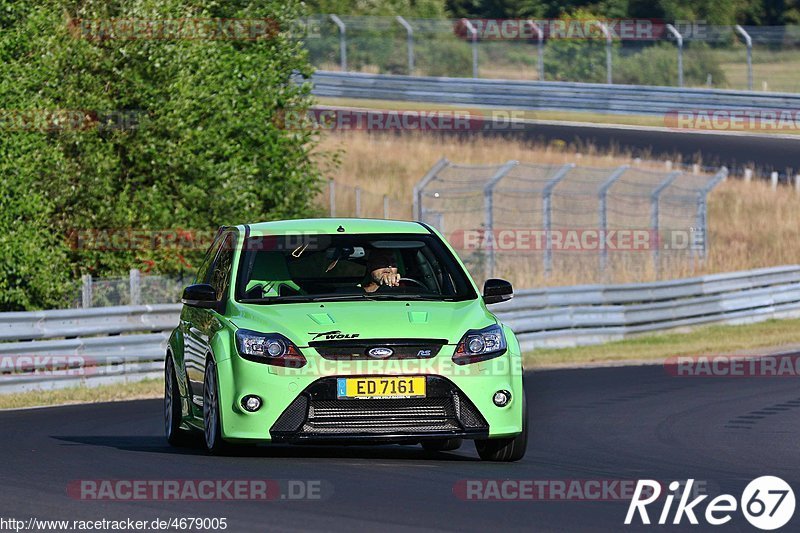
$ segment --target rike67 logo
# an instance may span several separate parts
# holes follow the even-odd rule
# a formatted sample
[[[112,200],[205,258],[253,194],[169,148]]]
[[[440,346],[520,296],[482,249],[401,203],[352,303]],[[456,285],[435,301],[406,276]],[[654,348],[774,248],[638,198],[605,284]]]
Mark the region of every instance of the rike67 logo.
[[[656,523],[662,525],[669,523],[676,525],[681,524],[684,518],[691,524],[695,525],[699,524],[698,515],[709,525],[722,525],[731,521],[738,508],[752,526],[762,530],[775,530],[787,524],[794,514],[795,508],[795,495],[790,485],[780,478],[773,476],[762,476],[750,482],[744,490],[739,501],[731,494],[721,494],[705,503],[705,510],[701,513],[702,505],[709,495],[700,495],[690,500],[694,479],[688,479],[685,484],[675,481],[671,482]],[[662,485],[656,480],[639,480],[627,512],[624,523],[628,526],[634,522],[637,515],[642,524],[648,525],[652,522],[647,507],[661,499]],[[678,502],[673,512],[673,503],[677,498]]]

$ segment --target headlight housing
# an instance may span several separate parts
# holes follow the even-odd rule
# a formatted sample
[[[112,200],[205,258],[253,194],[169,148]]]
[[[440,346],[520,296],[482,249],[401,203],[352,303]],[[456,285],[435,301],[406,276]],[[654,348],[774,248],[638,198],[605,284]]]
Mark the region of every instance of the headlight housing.
[[[464,365],[483,361],[495,358],[506,352],[507,344],[502,329],[499,325],[493,325],[480,330],[470,330],[464,335],[458,344],[452,359],[457,365]]]
[[[236,343],[239,354],[245,359],[256,362],[278,366],[294,368],[299,368],[305,365],[307,361],[294,344],[281,334],[275,333],[262,333],[244,329],[239,329],[236,333]]]

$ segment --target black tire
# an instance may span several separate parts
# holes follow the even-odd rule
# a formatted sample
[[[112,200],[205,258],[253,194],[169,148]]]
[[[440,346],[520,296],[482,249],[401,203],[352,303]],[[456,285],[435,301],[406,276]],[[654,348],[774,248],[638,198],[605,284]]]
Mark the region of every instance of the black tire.
[[[435,452],[454,451],[461,447],[463,440],[462,438],[442,438],[444,439],[426,440],[421,442],[422,446],[426,451]]]
[[[192,435],[190,431],[181,427],[182,416],[181,399],[174,363],[171,356],[167,356],[165,364],[165,383],[164,406],[164,419],[165,435],[169,444],[173,446],[183,446],[190,444]]]
[[[476,449],[481,459],[487,461],[515,462],[523,458],[527,450],[528,432],[528,427],[526,401],[523,395],[522,416],[522,432],[517,436],[510,438],[491,439],[475,440]]]
[[[208,359],[206,366],[204,380],[203,410],[204,430],[204,440],[206,448],[211,455],[221,455],[229,452],[229,446],[222,437],[221,430],[219,404],[218,383],[216,370],[216,366],[213,359]]]

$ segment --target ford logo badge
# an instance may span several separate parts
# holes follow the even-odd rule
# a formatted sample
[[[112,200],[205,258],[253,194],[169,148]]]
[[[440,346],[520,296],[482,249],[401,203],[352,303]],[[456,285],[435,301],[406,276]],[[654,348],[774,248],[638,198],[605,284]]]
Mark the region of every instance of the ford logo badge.
[[[368,352],[368,356],[378,359],[382,359],[390,357],[393,353],[393,350],[391,348],[383,347],[377,347],[371,348]]]

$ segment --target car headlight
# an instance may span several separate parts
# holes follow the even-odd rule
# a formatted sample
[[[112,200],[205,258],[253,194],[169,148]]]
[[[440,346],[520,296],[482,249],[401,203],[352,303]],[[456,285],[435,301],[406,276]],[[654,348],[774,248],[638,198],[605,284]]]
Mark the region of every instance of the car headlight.
[[[276,333],[261,333],[240,328],[236,333],[236,340],[239,353],[245,359],[256,362],[284,367],[299,368],[306,364],[306,360],[295,345],[284,336]]]
[[[458,344],[452,359],[456,364],[461,365],[469,364],[487,360],[497,357],[505,353],[507,346],[502,329],[499,325],[493,325],[480,330],[470,330],[464,335]]]

